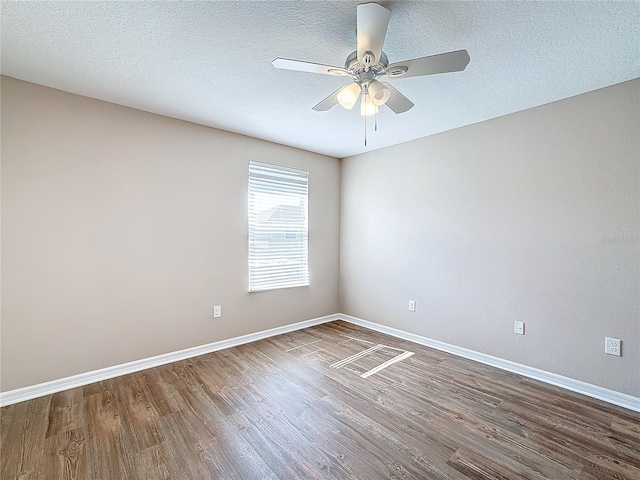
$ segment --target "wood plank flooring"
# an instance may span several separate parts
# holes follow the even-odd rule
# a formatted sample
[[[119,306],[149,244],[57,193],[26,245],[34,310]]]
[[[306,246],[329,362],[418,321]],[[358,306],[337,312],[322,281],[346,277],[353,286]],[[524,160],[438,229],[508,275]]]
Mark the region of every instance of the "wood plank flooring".
[[[400,479],[640,479],[640,414],[619,408],[503,371],[338,321],[1,408],[1,480],[103,479]],[[415,353],[363,379],[360,375],[405,351]],[[383,345],[346,363],[337,363],[376,345]]]

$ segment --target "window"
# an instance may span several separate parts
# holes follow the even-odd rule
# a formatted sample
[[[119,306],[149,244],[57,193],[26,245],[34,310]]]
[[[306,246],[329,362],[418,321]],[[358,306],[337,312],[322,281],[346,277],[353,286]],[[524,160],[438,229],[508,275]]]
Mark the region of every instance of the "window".
[[[308,223],[307,219],[308,201],[308,172],[270,164],[251,161],[249,165],[248,207],[249,225],[249,291],[254,292],[274,289],[309,285],[308,254]]]

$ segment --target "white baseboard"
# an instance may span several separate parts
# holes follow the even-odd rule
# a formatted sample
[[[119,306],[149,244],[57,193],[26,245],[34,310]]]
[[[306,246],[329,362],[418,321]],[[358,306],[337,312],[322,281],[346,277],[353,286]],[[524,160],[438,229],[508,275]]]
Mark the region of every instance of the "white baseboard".
[[[373,330],[498,368],[550,384],[638,412],[640,412],[640,398],[570,378],[446,343],[344,314],[333,314],[233,338],[130,362],[43,383],[0,393],[0,407],[51,394],[73,388],[158,366],[286,333],[337,320],[341,320]]]
[[[407,332],[344,314],[339,314],[336,316],[347,322],[396,337],[449,353],[517,374],[553,385],[635,411],[640,413],[640,398],[574,379],[488,355]]]
[[[0,393],[0,407],[5,406],[100,381],[189,358],[279,335],[340,319],[339,315],[335,314],[316,318],[288,325],[215,342],[134,361],[68,377]]]

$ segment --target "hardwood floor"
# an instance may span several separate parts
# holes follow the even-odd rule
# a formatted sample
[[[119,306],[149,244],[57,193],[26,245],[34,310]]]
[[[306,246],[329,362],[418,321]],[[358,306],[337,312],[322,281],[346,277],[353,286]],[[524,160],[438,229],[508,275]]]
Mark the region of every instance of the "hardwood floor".
[[[640,479],[640,414],[610,405],[487,366],[341,322],[326,324],[1,408],[1,479],[276,479],[353,478],[369,480],[381,478],[458,479]],[[404,351],[415,353],[363,378],[376,366],[402,355]]]

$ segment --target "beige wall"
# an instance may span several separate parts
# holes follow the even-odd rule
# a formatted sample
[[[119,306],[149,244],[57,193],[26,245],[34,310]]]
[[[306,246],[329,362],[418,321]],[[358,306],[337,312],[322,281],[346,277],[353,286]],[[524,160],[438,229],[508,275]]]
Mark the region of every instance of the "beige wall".
[[[338,312],[339,160],[90,99],[2,77],[2,387],[3,391]],[[311,287],[247,294],[247,169],[250,158],[310,170],[310,247]],[[222,304],[223,318],[212,320],[212,306]]]
[[[505,117],[344,160],[334,159],[110,104],[2,77],[2,263],[1,374],[3,391],[341,311],[418,334],[635,395],[640,395],[640,139],[640,79]],[[246,168],[251,158],[310,170],[311,287],[253,294],[246,293]],[[623,338],[623,358],[604,355],[604,335]],[[526,321],[526,336],[513,335],[513,320]],[[223,318],[211,319],[213,304],[223,305]],[[417,313],[406,310],[409,298],[417,301]],[[340,302],[338,306],[338,262],[340,258]]]
[[[640,395],[640,252],[639,248],[640,192],[640,79],[618,85],[504,117],[343,160],[342,165],[341,246],[341,308],[344,313],[636,396]],[[605,335],[623,339],[623,358],[603,354]],[[526,336],[513,335],[514,320],[526,321]],[[417,313],[408,312],[408,299],[417,300]]]

